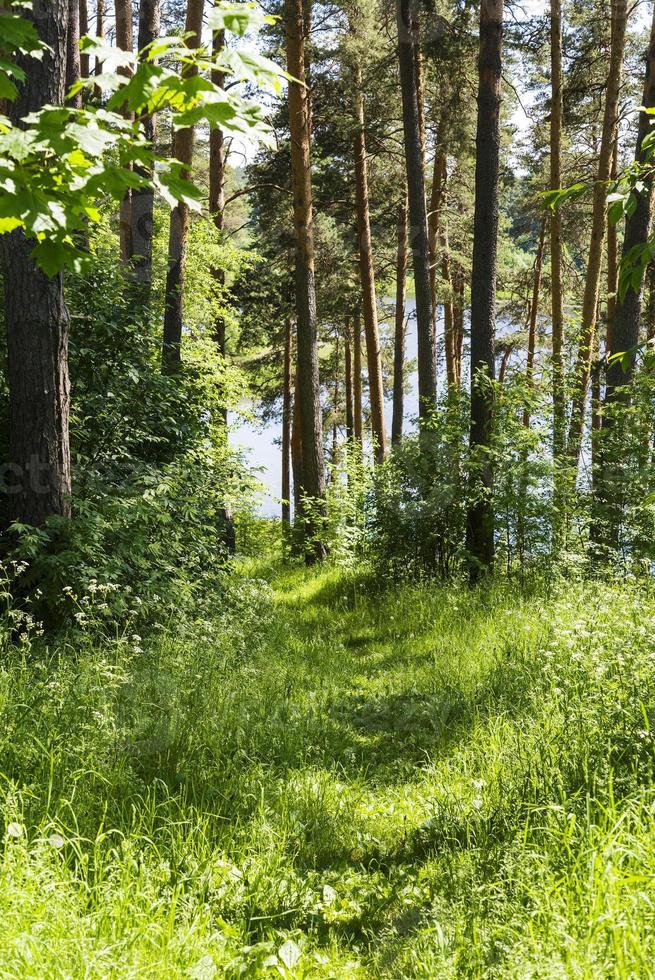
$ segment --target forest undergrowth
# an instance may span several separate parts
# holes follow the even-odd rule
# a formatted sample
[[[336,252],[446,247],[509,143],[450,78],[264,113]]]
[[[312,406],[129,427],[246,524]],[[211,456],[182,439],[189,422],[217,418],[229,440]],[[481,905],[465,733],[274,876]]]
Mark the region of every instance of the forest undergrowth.
[[[143,639],[130,632],[112,637],[88,624],[49,644],[38,637],[21,647],[6,645],[0,680],[1,782],[4,841],[0,871],[0,977],[259,977],[648,977],[655,959],[655,799],[653,761],[655,596],[638,584],[567,583],[536,588],[501,581],[473,591],[458,585],[380,584],[362,572],[243,564],[235,585],[218,602],[214,620],[164,625]]]

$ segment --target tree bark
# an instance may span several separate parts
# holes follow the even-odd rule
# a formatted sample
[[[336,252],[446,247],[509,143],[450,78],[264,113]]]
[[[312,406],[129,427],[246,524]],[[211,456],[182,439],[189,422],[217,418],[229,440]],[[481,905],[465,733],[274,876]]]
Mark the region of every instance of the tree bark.
[[[432,312],[433,346],[436,347],[436,333],[437,311],[436,291],[437,271],[437,257],[439,241],[440,221],[446,177],[446,156],[441,137],[440,131],[437,135],[437,145],[433,165],[433,174],[428,217],[428,238],[430,257],[430,279]]]
[[[627,351],[638,345],[643,288],[641,284],[637,290],[629,289],[622,300],[617,300],[613,321],[612,342],[610,347],[611,353]],[[626,220],[622,252],[624,259],[632,248],[647,241],[650,227],[653,192],[652,174],[648,171],[644,177],[644,191],[637,196],[635,210]],[[620,362],[612,362],[607,369],[605,400],[610,403],[620,397],[619,390],[630,382],[634,368],[634,356],[629,359],[625,373]],[[654,8],[648,53],[642,103],[645,108],[655,107],[655,12]],[[652,116],[642,112],[639,118],[635,159],[640,164],[646,157],[641,145],[651,128]]]
[[[566,422],[566,402],[564,386],[563,353],[563,332],[564,328],[562,270],[562,228],[561,213],[559,209],[552,209],[550,220],[551,288],[553,414],[553,453],[556,464],[562,462],[565,450]],[[561,146],[563,103],[562,74],[562,33],[561,0],[551,0],[551,105],[550,128],[550,185],[552,190],[561,189]]]
[[[608,354],[613,347],[612,339],[614,319],[616,308],[618,281],[618,243],[617,226],[607,216],[607,318],[605,344],[605,353]],[[616,179],[618,172],[618,154],[619,146],[618,131],[616,131],[612,156],[611,177],[612,182]]]
[[[544,249],[546,222],[545,218],[542,222],[539,240],[534,266],[534,272],[533,287],[529,318],[526,373],[526,385],[529,393],[532,387],[534,370],[534,363],[536,340],[536,331]],[[530,424],[530,406],[526,402],[523,415],[523,424],[527,429]]]
[[[467,547],[470,563],[470,577],[473,582],[493,566],[494,552],[493,470],[489,454],[492,436],[493,412],[492,396],[485,378],[493,381],[495,370],[494,346],[496,306],[496,272],[498,217],[498,183],[499,167],[503,0],[482,0],[481,4],[475,192],[474,236],[471,293],[471,414],[470,447],[479,467],[467,521]]]
[[[354,437],[361,445],[363,438],[362,382],[361,341],[361,325],[359,312],[356,312],[353,317],[353,372],[354,376],[353,383],[354,411]]]
[[[410,0],[397,0],[398,51],[402,100],[403,123],[409,211],[409,240],[412,253],[416,300],[418,355],[418,380],[419,414],[421,420],[431,414],[436,405],[436,379],[432,329],[432,309],[430,279],[430,258],[419,104],[416,87],[417,75],[415,41],[412,26]]]
[[[152,263],[154,208],[154,189],[150,186],[132,190],[131,219],[131,246],[134,263],[134,273],[137,280],[143,284],[147,294],[152,282]],[[141,51],[158,38],[160,31],[160,0],[140,0],[139,13],[138,50]],[[145,138],[153,143],[156,137],[156,114],[143,114],[140,120]],[[148,179],[153,175],[148,168],[136,167],[137,173]]]
[[[426,177],[426,137],[425,114],[424,79],[423,59],[421,45],[420,19],[414,5],[410,17],[412,39],[416,97],[418,113],[418,125],[421,159],[424,184]]]
[[[87,0],[79,0],[79,26],[80,38],[89,34],[88,8]],[[82,78],[88,78],[90,73],[90,57],[88,53],[80,53],[80,70]]]
[[[318,353],[310,150],[311,134],[310,130],[305,80],[304,31],[304,14],[302,0],[285,0],[284,14],[288,73],[299,81],[289,82],[288,93],[291,148],[292,178],[294,197],[294,224],[296,240],[296,289],[298,372],[302,442],[302,497],[311,498],[313,514],[315,507],[322,511],[325,499],[325,474]],[[316,523],[308,511],[306,523],[306,561],[311,562],[324,557],[325,551]]]
[[[396,294],[395,303],[394,360],[392,424],[392,445],[397,445],[402,438],[404,410],[405,350],[406,319],[405,312],[407,261],[407,195],[405,191],[399,212],[397,226]]]
[[[594,187],[591,236],[582,308],[581,332],[577,354],[567,449],[567,455],[574,474],[577,473],[580,458],[596,325],[596,312],[599,298],[601,265],[606,228],[606,202],[618,108],[618,104],[625,39],[628,0],[614,0],[612,7],[613,24],[609,71],[607,84],[598,168]]]
[[[338,422],[339,400],[340,364],[340,354],[339,333],[336,331],[335,342],[335,362],[333,392],[332,417],[332,447],[330,459],[331,465],[330,477],[334,480],[336,473],[335,466],[337,461],[338,451]]]
[[[614,550],[618,549],[622,506],[620,461],[624,451],[622,446],[621,419],[616,417],[616,407],[629,404],[630,398],[629,384],[633,376],[635,357],[630,355],[624,367],[621,359],[607,363],[602,430],[598,455],[597,492],[600,518],[596,522],[596,540]],[[643,286],[642,282],[636,290],[630,289],[622,300],[617,297],[608,344],[608,353],[618,353],[630,351],[639,344]],[[648,170],[643,177],[644,189],[637,197],[635,211],[626,218],[622,255],[624,260],[632,249],[648,240],[653,196],[652,175]],[[644,108],[655,107],[655,10],[654,6],[642,100]],[[643,111],[639,118],[635,156],[637,163],[644,163],[646,155],[641,145],[650,130],[652,117]],[[648,315],[648,339],[652,333],[652,315],[655,308],[652,302],[652,275],[649,275],[651,291]]]
[[[465,294],[465,282],[464,273],[461,267],[457,267],[453,285],[453,331],[454,353],[454,373],[456,386],[461,383],[464,328]]]
[[[353,376],[353,367],[352,346],[351,327],[349,321],[346,321],[345,328],[345,384],[346,406],[346,434],[347,440],[350,444],[354,436],[354,399]]]
[[[181,366],[181,345],[183,325],[183,293],[189,221],[189,207],[181,200],[171,211],[169,232],[168,263],[164,303],[165,307],[162,356],[162,367],[165,372],[175,373]],[[193,158],[194,133],[193,126],[174,131],[172,154],[183,166],[182,176],[189,180]],[[191,49],[199,48],[201,37],[204,0],[187,0],[185,31],[191,35],[186,42]],[[187,65],[182,72],[187,78],[197,74],[197,68]]]
[[[115,14],[116,46],[122,50],[132,52],[133,48],[132,13],[132,0],[115,0]],[[127,190],[121,202],[119,218],[120,258],[123,263],[129,262],[133,254],[132,231],[132,190]],[[119,69],[122,74],[129,75],[129,69]],[[127,113],[128,117],[132,118],[131,114]]]
[[[209,152],[209,211],[217,231],[222,232],[224,227],[225,196],[224,192],[225,174],[225,156],[224,133],[218,126],[210,131]],[[224,358],[226,354],[226,322],[219,310],[215,315],[213,327],[215,341],[219,354]],[[225,46],[225,31],[217,31],[213,39],[213,52],[215,59],[221,55]],[[226,282],[223,268],[218,266],[212,269],[212,275],[221,294]],[[223,72],[214,69],[211,80],[222,89],[224,86],[225,77]],[[227,413],[225,409],[224,420],[227,426]]]
[[[81,78],[80,34],[80,9],[79,0],[69,0],[69,9],[67,35],[66,74],[66,86],[67,90]],[[75,108],[79,110],[82,106],[82,93],[78,92],[69,102]]]
[[[291,450],[293,481],[294,521],[298,520],[301,514],[302,468],[302,439],[300,415],[301,409],[299,374],[298,363],[296,366],[294,384],[293,412],[292,423]]]
[[[291,319],[287,318],[285,325],[285,338],[283,384],[282,437],[281,495],[282,499],[282,522],[286,527],[290,526],[291,516],[291,485],[290,480],[292,404],[292,381],[291,372],[293,327]]]
[[[101,39],[104,39],[105,35],[105,4],[106,0],[97,0],[96,17],[96,36]],[[103,68],[103,61],[97,56],[95,64],[95,75],[98,76],[102,74]]]
[[[370,219],[363,94],[362,89],[361,70],[356,66],[355,71],[354,104],[355,128],[353,140],[359,261],[367,355],[372,434],[377,462],[382,462],[386,453],[386,438],[384,412],[384,401],[373,253]]]
[[[34,244],[20,230],[0,237],[0,246],[4,263],[5,313],[7,349],[7,376],[9,391],[9,460],[4,473],[10,519],[38,527],[52,516],[69,517],[71,509],[71,479],[69,433],[70,387],[68,369],[69,314],[65,303],[63,275],[48,277],[37,268],[30,256]],[[8,108],[11,119],[16,124],[29,113],[37,111],[47,104],[63,105],[66,79],[66,51],[70,0],[51,0],[37,11],[23,10],[21,15],[35,22],[41,38],[52,49],[44,52],[42,60],[19,58],[19,63],[26,71],[26,80],[20,87],[19,98]]]

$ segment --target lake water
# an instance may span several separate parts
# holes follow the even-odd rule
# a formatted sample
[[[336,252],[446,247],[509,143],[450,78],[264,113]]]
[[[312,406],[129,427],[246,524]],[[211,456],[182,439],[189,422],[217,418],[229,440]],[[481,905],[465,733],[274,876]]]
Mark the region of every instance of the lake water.
[[[230,437],[233,447],[243,450],[249,462],[256,470],[262,485],[259,502],[262,513],[267,516],[276,516],[280,514],[281,478],[281,421],[271,421],[265,425],[234,414]],[[404,431],[410,431],[418,412],[417,371],[408,373],[404,405]],[[408,320],[406,335],[406,360],[415,366],[417,355],[417,337],[414,299],[406,301],[406,313]],[[390,435],[392,410],[391,391],[385,391],[385,415],[388,435]],[[380,318],[380,332],[385,337],[393,334],[393,322],[384,317]],[[439,338],[443,338],[442,311],[440,307],[437,333]],[[363,351],[363,368],[365,376],[365,352]]]

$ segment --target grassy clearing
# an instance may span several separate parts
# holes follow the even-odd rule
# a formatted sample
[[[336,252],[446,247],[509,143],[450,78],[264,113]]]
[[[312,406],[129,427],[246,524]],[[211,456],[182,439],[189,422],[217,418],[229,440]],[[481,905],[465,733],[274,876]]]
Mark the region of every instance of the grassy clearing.
[[[655,961],[655,794],[653,790],[654,598],[632,586],[568,585],[543,596],[503,582],[473,594],[456,586],[403,586],[382,592],[361,574],[272,569],[266,586],[240,582],[214,622],[163,629],[143,643],[128,636],[100,642],[81,635],[53,650],[6,651],[0,681],[2,804],[6,833],[0,872],[0,976],[5,977],[400,977],[648,977]]]

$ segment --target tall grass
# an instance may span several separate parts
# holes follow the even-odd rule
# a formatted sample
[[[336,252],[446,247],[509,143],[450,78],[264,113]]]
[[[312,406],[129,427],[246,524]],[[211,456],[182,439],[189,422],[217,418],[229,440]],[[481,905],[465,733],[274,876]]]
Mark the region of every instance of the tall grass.
[[[636,585],[571,584],[527,591],[501,581],[472,593],[458,586],[406,585],[384,589],[360,573],[273,569],[257,571],[268,583],[243,578],[210,621],[167,625],[148,637],[108,636],[89,628],[47,645],[41,637],[22,648],[6,644],[0,676],[0,786],[4,841],[0,872],[0,976],[5,977],[553,977],[650,977],[655,956],[655,807],[653,746],[655,599]]]

